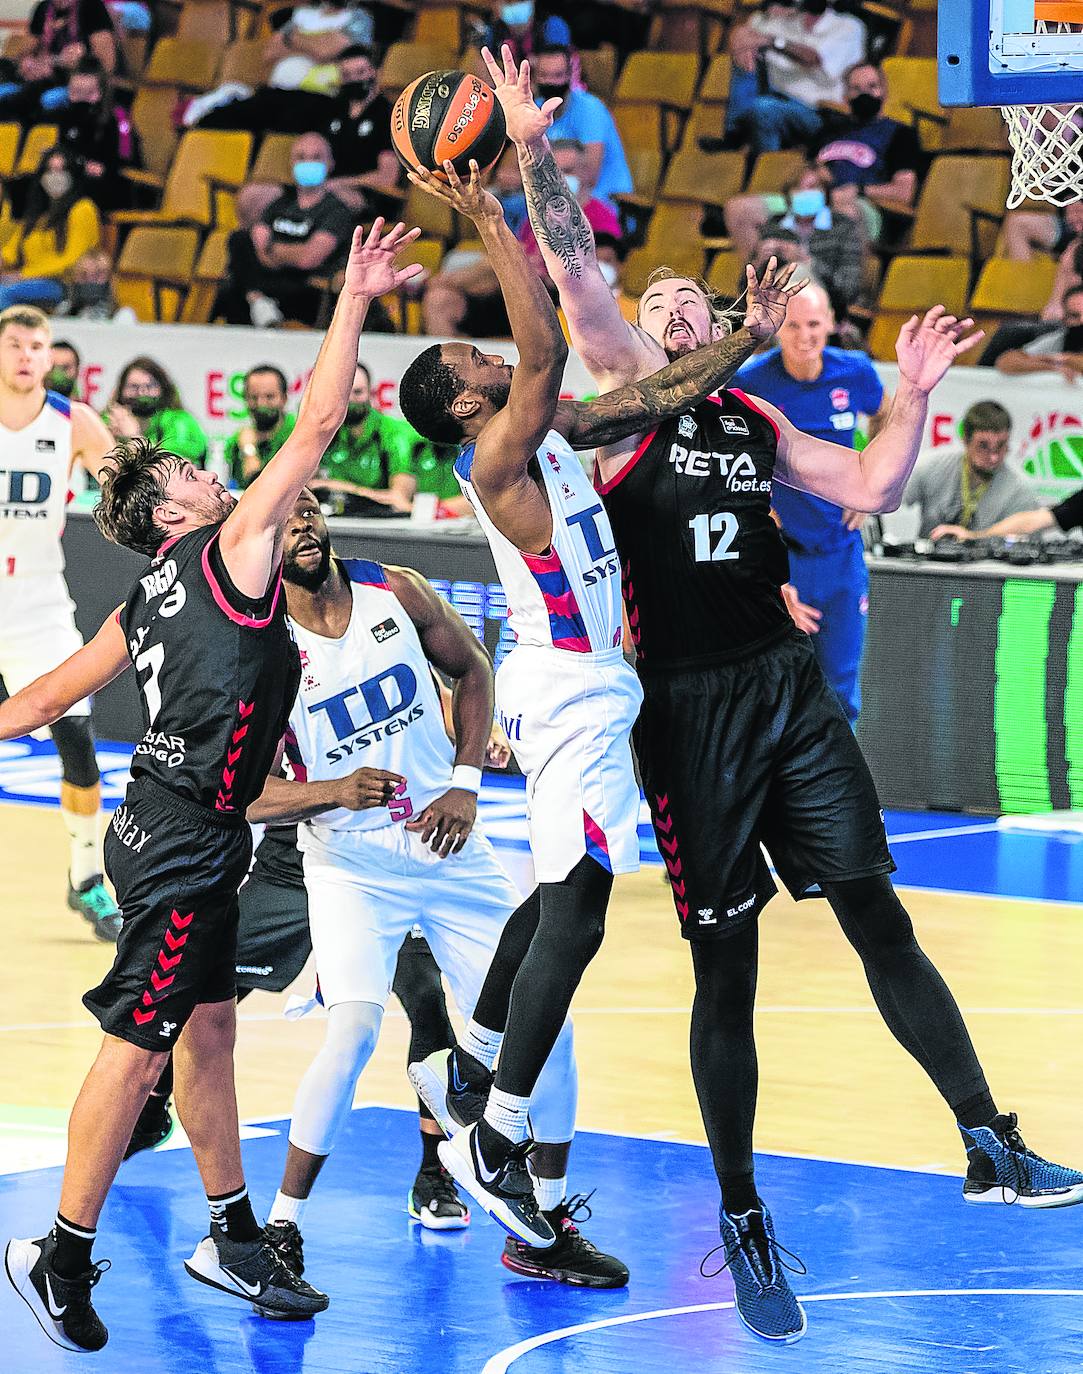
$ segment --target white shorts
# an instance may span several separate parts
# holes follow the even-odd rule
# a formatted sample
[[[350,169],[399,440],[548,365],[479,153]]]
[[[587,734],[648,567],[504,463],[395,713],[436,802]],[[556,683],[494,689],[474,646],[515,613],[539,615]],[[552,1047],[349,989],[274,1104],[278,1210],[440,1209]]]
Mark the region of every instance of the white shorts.
[[[496,673],[496,698],[501,720],[526,781],[529,839],[538,882],[561,882],[586,853],[614,874],[638,871],[640,794],[634,773],[630,735],[644,697],[638,679],[619,649],[589,655],[533,646],[516,646]]]
[[[50,672],[84,645],[74,622],[74,608],[63,573],[56,572],[28,576],[0,577],[0,673],[11,696],[43,674]],[[70,716],[90,715],[90,699],[82,699],[66,713]]]
[[[476,825],[460,853],[441,860],[416,834],[397,824],[374,829],[326,832],[319,838],[302,825],[300,837],[312,940],[321,999],[326,1006],[362,1000],[384,1006],[391,991],[399,950],[405,938],[416,926],[429,943],[464,1019],[471,1015],[503,926],[522,899],[486,837]]]

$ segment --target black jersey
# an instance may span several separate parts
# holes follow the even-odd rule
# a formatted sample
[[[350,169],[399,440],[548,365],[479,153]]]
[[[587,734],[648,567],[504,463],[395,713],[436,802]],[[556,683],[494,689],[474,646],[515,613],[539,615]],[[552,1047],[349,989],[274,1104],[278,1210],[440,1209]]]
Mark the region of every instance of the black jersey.
[[[730,391],[662,424],[646,438],[626,465],[610,482],[598,485],[611,521],[622,566],[625,603],[639,666],[647,672],[742,658],[780,638],[791,625],[779,588],[788,578],[788,556],[771,512],[771,488],[777,449],[775,425],[739,392]]]
[[[299,658],[286,620],[285,597],[279,576],[264,597],[253,603],[235,588],[228,576],[218,546],[220,523],[199,528],[164,546],[134,587],[119,617],[140,684],[145,733],[132,759],[132,776],[147,775],[165,788],[212,810],[241,815],[262,789],[295,698],[300,676]]]

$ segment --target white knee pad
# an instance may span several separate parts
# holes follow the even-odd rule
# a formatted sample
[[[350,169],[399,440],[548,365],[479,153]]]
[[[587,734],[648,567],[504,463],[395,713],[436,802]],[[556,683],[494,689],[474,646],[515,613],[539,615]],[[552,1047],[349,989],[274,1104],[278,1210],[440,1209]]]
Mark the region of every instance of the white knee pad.
[[[564,1023],[552,1051],[539,1077],[530,1105],[530,1118],[535,1140],[544,1143],[563,1143],[571,1140],[575,1133],[578,1087],[572,1020],[568,1018]]]
[[[383,1007],[369,1002],[347,1002],[332,1006],[328,1011],[326,1040],[302,1079],[295,1100],[289,1135],[290,1143],[307,1153],[322,1156],[330,1153],[342,1124],[351,1107],[358,1078],[375,1049],[383,1017]]]

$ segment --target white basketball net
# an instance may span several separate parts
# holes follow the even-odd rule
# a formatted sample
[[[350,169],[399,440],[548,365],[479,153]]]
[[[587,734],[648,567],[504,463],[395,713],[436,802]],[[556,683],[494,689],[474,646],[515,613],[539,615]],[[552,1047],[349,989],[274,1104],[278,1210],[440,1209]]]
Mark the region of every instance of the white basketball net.
[[[1026,199],[1041,200],[1061,207],[1083,198],[1083,104],[1002,107],[1013,155],[1011,168],[1012,184],[1007,200],[1007,209],[1015,209]],[[1079,33],[1079,26],[1065,23],[1048,24],[1038,20],[1035,26],[1035,34],[1054,33],[1060,34]]]

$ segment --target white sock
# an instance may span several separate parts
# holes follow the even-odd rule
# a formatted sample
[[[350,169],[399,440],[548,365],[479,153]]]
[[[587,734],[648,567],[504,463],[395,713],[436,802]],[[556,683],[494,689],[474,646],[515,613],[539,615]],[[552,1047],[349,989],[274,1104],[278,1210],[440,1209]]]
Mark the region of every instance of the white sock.
[[[299,1226],[308,1200],[288,1196],[280,1190],[276,1193],[273,1205],[268,1218],[269,1222],[292,1222]]]
[[[545,1178],[533,1174],[534,1188],[539,1207],[544,1212],[550,1212],[557,1208],[567,1195],[567,1175],[557,1178]]]
[[[530,1098],[516,1096],[494,1088],[490,1091],[483,1118],[497,1131],[513,1143],[519,1143],[528,1138],[528,1115]]]
[[[495,1064],[503,1039],[503,1033],[485,1028],[471,1018],[459,1043],[462,1049],[480,1061],[491,1070]]]
[[[98,810],[88,816],[62,807],[61,813],[71,841],[69,871],[71,884],[77,890],[92,877],[103,872]]]

